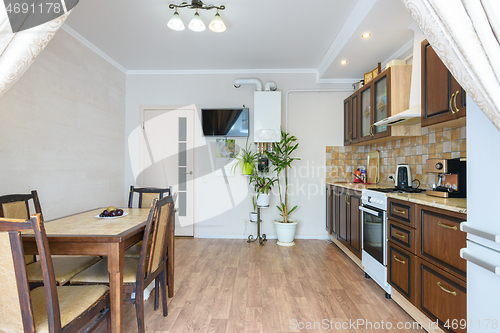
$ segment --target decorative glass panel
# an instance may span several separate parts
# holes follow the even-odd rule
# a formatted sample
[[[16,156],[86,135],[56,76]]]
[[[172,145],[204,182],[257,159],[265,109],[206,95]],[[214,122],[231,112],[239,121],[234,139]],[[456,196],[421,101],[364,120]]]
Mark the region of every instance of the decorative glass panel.
[[[372,89],[368,88],[361,93],[361,135],[362,137],[369,136],[370,134],[371,120],[371,90]]]
[[[187,173],[187,168],[185,167],[179,167],[179,191],[186,191],[186,184],[187,176],[186,171]]]
[[[375,83],[375,123],[388,117],[387,103],[387,77],[385,77],[379,81]],[[376,126],[375,131],[377,133],[379,133],[387,131],[387,126]]]
[[[179,141],[187,141],[187,118],[185,117],[179,117]]]
[[[187,208],[187,202],[186,198],[187,198],[186,192],[179,192],[178,195],[178,212],[179,216],[186,216]]]
[[[187,157],[186,150],[187,144],[185,143],[179,143],[179,150],[178,154],[179,158],[178,164],[179,162],[179,167],[183,167],[187,166]]]

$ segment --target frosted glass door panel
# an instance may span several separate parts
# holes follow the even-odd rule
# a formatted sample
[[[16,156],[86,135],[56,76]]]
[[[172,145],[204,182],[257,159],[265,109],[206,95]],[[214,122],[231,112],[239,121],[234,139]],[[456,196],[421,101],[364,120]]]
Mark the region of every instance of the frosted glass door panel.
[[[363,137],[370,136],[371,118],[371,88],[369,88],[361,92],[361,136]]]

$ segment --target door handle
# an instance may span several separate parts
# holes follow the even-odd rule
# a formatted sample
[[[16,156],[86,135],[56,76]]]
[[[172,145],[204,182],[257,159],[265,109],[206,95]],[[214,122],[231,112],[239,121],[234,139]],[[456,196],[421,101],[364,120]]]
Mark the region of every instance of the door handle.
[[[460,111],[457,106],[456,101],[458,96],[460,92],[461,91],[457,91],[454,98],[454,102],[455,112],[458,113]]]
[[[188,174],[191,175],[194,173],[191,171],[187,172],[184,172],[184,174]]]
[[[455,115],[455,110],[454,110],[452,105],[452,101],[455,96],[456,93],[453,93],[449,101],[449,107],[453,115],[454,113]]]

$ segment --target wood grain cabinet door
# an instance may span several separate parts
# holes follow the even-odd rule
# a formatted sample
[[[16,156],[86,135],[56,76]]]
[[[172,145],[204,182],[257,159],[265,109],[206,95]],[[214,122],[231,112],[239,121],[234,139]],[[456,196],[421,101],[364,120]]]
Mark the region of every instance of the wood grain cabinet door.
[[[401,223],[403,225],[408,226],[414,228],[416,227],[415,218],[415,204],[410,203],[405,201],[401,201],[390,198],[388,201],[388,218]]]
[[[416,254],[416,242],[417,238],[416,234],[416,230],[400,224],[388,218],[388,229],[387,233],[388,240],[392,241],[396,244],[409,251],[414,254]]]
[[[417,307],[425,313],[430,318],[434,321],[438,320],[441,327],[448,332],[467,332],[466,326],[467,314],[467,303],[466,286],[465,282],[419,258],[418,261],[418,271],[417,284],[418,294]]]
[[[466,272],[467,262],[460,257],[460,249],[466,248],[466,233],[460,231],[460,223],[467,219],[465,215],[455,214],[423,206],[419,206],[419,215],[420,221],[419,230],[420,234],[419,255],[425,259],[429,260],[446,270],[463,278],[466,278]]]
[[[338,228],[337,239],[346,246],[348,246],[348,217],[349,211],[348,213],[346,190],[338,186],[336,192],[338,199]]]
[[[417,262],[416,256],[400,248],[391,242],[388,242],[388,256],[387,260],[388,266],[388,281],[390,285],[396,289],[411,302],[415,305],[416,303],[416,286],[415,282]]]
[[[349,191],[348,194],[349,223],[349,248],[357,257],[361,259],[362,253],[362,242],[361,233],[362,229],[361,222],[361,211],[358,209],[361,204],[361,193],[356,191]]]
[[[352,95],[351,100],[351,130],[352,134],[351,135],[352,143],[358,143],[359,141],[360,121],[359,100],[359,94],[357,91],[356,93]]]
[[[428,42],[425,39],[422,43],[422,70],[422,126],[428,126],[465,116],[465,92],[451,74]]]
[[[344,146],[349,145],[350,145],[352,141],[352,136],[351,138],[352,133],[351,130],[352,126],[351,111],[351,97],[349,97],[344,100]]]

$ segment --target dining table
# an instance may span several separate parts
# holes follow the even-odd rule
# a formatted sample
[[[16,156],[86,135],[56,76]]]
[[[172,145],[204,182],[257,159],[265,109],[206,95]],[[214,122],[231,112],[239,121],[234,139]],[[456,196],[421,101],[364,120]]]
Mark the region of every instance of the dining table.
[[[124,216],[113,218],[99,218],[99,214],[105,209],[99,208],[50,221],[44,223],[51,255],[78,255],[101,256],[108,258],[110,300],[111,332],[118,333],[122,332],[123,312],[123,284],[124,254],[125,250],[143,239],[145,227],[150,208],[123,208]],[[168,296],[173,298],[174,288],[174,223],[171,223],[168,237],[169,241],[167,245],[167,270]],[[30,233],[22,234],[25,254],[38,254],[34,236]]]

